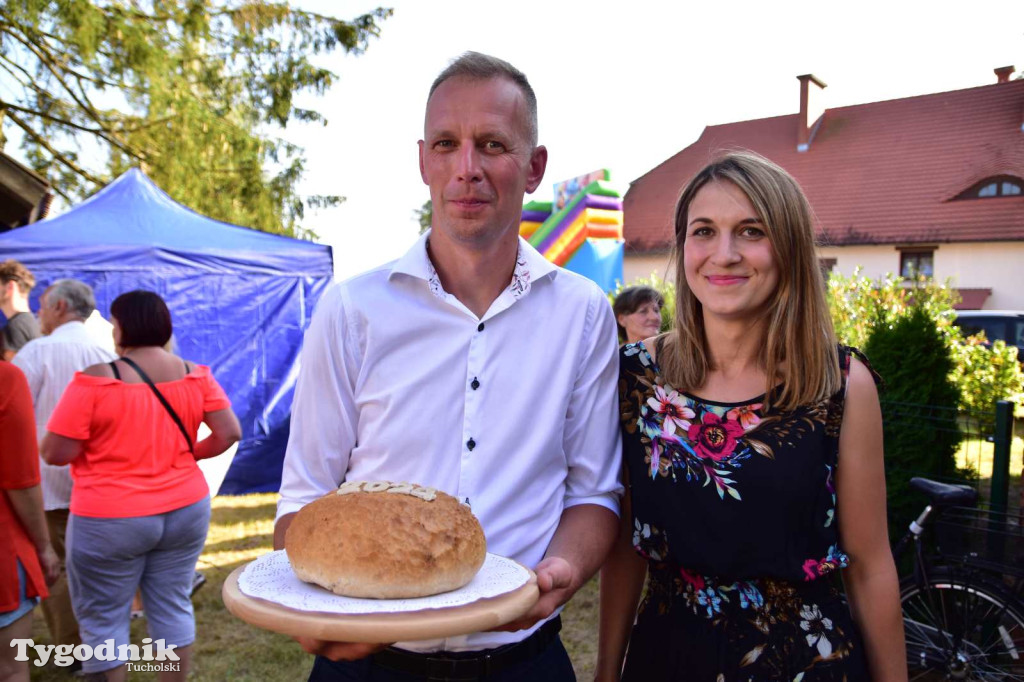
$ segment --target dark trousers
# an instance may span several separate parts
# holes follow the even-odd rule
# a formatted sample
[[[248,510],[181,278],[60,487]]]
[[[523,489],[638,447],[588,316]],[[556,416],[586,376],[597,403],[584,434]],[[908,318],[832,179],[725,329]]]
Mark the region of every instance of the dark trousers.
[[[556,637],[546,649],[532,658],[490,677],[483,678],[482,682],[575,682],[576,678],[568,655],[560,639]],[[371,658],[350,662],[333,662],[317,655],[308,682],[427,682],[427,678],[394,671],[373,663]]]
[[[55,509],[44,512],[52,545],[60,561],[61,571],[59,578],[49,589],[49,597],[41,602],[42,610],[53,644],[75,646],[82,643],[79,631],[79,625],[73,612],[66,569],[66,558],[65,537],[70,513],[68,509]]]

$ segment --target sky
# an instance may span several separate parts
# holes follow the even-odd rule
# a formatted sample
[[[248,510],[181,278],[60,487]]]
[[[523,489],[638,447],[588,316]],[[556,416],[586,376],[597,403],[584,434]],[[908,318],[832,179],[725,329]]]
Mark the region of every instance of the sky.
[[[605,167],[624,192],[629,183],[697,139],[704,126],[797,112],[800,74],[812,73],[829,85],[824,93],[827,106],[840,106],[994,84],[993,68],[1013,64],[1024,69],[1024,1],[1000,0],[978,3],[899,0],[832,3],[779,0],[772,2],[613,1],[564,2],[557,0],[395,0],[381,3],[329,0],[296,0],[304,8],[348,19],[383,3],[395,10],[362,56],[334,54],[320,61],[338,74],[334,85],[324,96],[304,98],[299,104],[314,107],[326,115],[329,125],[291,124],[283,136],[305,147],[307,162],[301,193],[345,195],[345,204],[313,215],[306,223],[334,248],[336,276],[343,278],[400,256],[418,236],[413,212],[430,197],[419,175],[416,142],[422,137],[423,111],[430,83],[451,59],[469,49],[505,58],[526,73],[538,96],[540,140],[550,151],[545,180],[532,198],[550,201],[553,183]]]
[[[413,211],[430,197],[418,171],[416,141],[422,137],[424,106],[430,83],[451,59],[469,49],[505,58],[526,73],[538,95],[540,140],[550,151],[545,180],[532,198],[550,201],[553,183],[605,167],[624,191],[629,183],[697,139],[705,126],[797,112],[800,74],[812,73],[829,85],[824,92],[826,106],[840,106],[994,84],[993,68],[1014,64],[1024,69],[1024,2],[948,3],[903,1],[843,3],[801,2],[571,2],[424,0],[394,0],[394,15],[383,23],[381,35],[362,56],[332,56],[325,63],[339,75],[328,94],[309,101],[329,118],[328,126],[291,126],[285,136],[305,147],[308,161],[303,191],[346,195],[343,206],[318,213],[308,224],[334,249],[337,276],[344,278],[401,255],[418,236]],[[377,4],[304,0],[301,6],[348,18]]]

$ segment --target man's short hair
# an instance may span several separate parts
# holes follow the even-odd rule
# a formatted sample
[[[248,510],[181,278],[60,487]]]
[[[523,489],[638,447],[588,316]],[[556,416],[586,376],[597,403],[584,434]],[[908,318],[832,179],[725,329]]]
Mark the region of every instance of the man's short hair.
[[[447,80],[460,77],[478,80],[487,80],[497,78],[505,78],[517,85],[523,94],[527,107],[527,131],[529,136],[531,147],[536,147],[538,140],[538,120],[536,95],[525,74],[509,63],[496,57],[472,51],[468,51],[457,58],[437,77],[431,86],[428,96],[428,101],[440,85]]]
[[[73,313],[84,321],[90,317],[96,306],[94,294],[90,286],[80,281],[72,279],[61,279],[54,282],[45,292],[46,300],[48,307],[52,308],[57,301],[65,301],[68,311]]]
[[[9,259],[0,264],[0,284],[5,285],[12,281],[17,282],[19,288],[22,293],[27,296],[36,283],[34,276],[24,265],[14,259]]]

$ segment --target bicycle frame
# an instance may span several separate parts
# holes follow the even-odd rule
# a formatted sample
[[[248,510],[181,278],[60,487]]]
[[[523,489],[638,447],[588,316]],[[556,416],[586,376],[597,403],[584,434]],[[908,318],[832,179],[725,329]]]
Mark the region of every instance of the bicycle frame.
[[[961,590],[966,594],[991,594],[993,585],[1001,586],[1000,592],[1004,597],[998,601],[999,609],[986,615],[1000,621],[1011,607],[1020,613],[1020,588],[1024,579],[1019,579],[1011,592],[1003,579],[1003,574],[991,566],[987,566],[972,553],[950,555],[941,551],[926,551],[924,537],[925,528],[942,514],[943,506],[929,504],[892,548],[894,559],[897,563],[913,545],[913,572],[901,579],[901,594],[910,580],[928,605],[928,610],[941,616],[941,622],[947,624],[947,628],[938,628],[922,623],[904,615],[905,627],[914,629],[918,635],[924,634],[931,643],[912,650],[908,645],[908,665],[918,664],[925,670],[945,671],[954,678],[959,678],[959,673],[967,674],[972,665],[969,653],[971,644],[966,638],[972,626],[970,614],[951,611],[946,590]],[[947,582],[945,589],[936,589]]]

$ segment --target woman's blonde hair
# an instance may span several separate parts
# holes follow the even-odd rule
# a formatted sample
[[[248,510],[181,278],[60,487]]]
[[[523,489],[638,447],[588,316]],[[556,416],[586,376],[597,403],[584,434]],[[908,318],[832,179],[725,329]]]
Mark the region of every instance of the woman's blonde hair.
[[[676,206],[674,260],[676,264],[676,305],[674,329],[666,335],[659,365],[668,383],[683,390],[696,389],[703,386],[712,367],[701,304],[690,290],[682,264],[689,207],[698,191],[711,182],[730,182],[744,192],[756,210],[772,247],[779,274],[778,285],[768,302],[759,361],[767,376],[765,410],[771,405],[786,410],[824,400],[838,390],[841,384],[835,336],[824,291],[824,285],[815,250],[811,208],[798,183],[783,169],[760,155],[747,151],[731,151],[718,157],[698,173],[683,189]],[[781,380],[779,390],[771,390]]]

